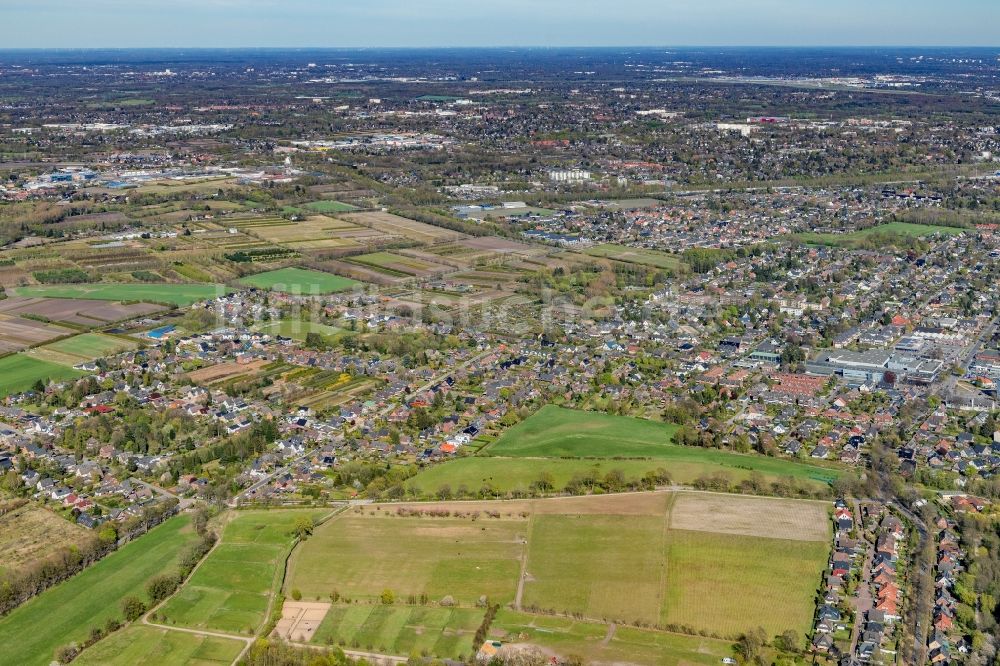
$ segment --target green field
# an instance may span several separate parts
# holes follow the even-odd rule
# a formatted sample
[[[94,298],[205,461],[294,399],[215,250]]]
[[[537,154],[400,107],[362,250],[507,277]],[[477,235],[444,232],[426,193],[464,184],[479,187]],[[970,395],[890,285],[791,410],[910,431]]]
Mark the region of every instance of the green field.
[[[435,602],[450,594],[461,605],[472,606],[482,594],[499,603],[507,603],[514,599],[521,547],[517,538],[527,535],[527,523],[523,520],[493,520],[482,523],[449,519],[424,518],[419,523],[419,529],[400,531],[410,520],[387,516],[383,517],[358,516],[351,514],[336,517],[324,525],[293,555],[287,588],[301,590],[304,599],[325,598],[333,589],[351,599],[375,600],[384,589],[392,589],[397,596],[426,594]]]
[[[354,256],[350,258],[351,262],[373,267],[391,274],[404,275],[414,274],[430,269],[432,265],[420,260],[405,256],[388,252],[381,251],[372,253]]]
[[[321,200],[301,205],[302,207],[316,212],[325,213],[333,213],[348,212],[358,210],[355,206],[337,201],[331,200]]]
[[[772,478],[785,477],[828,483],[839,475],[837,470],[783,459],[741,454],[714,449],[675,445],[671,439],[677,427],[673,425],[644,419],[568,409],[547,404],[530,417],[506,431],[498,440],[483,450],[487,457],[506,458],[559,458],[552,461],[552,469],[571,476],[574,471],[586,470],[585,466],[563,464],[567,458],[646,458],[642,465],[628,464],[641,461],[615,460],[613,466],[637,475],[660,466],[666,468],[676,481],[689,482],[702,475],[720,471],[732,471],[734,479],[744,478],[755,471]],[[475,463],[466,458],[439,467],[461,463],[466,469],[455,470],[455,474],[462,474],[473,467],[472,474],[487,473],[506,478],[503,466],[517,467],[509,462],[497,463],[495,469],[485,462]],[[536,479],[541,467],[536,460],[533,465],[535,472],[526,476],[527,483]],[[450,471],[436,473],[444,477],[451,475]],[[434,476],[432,469],[424,473]],[[609,469],[603,463],[600,469]]]
[[[241,641],[168,630],[142,625],[133,625],[103,639],[83,652],[72,663],[84,666],[130,666],[141,663],[154,664],[158,666],[200,666],[229,665],[236,659],[244,645]]]
[[[360,282],[332,274],[319,271],[297,268],[285,268],[255,275],[244,278],[239,281],[242,285],[271,290],[283,293],[313,295],[324,295],[347,290],[360,286]]]
[[[332,642],[341,645],[346,649],[355,649],[400,655],[420,655],[423,651],[442,658],[463,659],[472,655],[473,637],[484,616],[484,610],[478,609],[411,606],[386,606],[374,604],[335,605],[328,612],[312,640],[316,643]]]
[[[35,286],[19,287],[14,289],[14,295],[28,297],[87,299],[117,301],[137,301],[155,303],[162,303],[183,307],[222,295],[228,291],[224,286],[186,283],[182,284],[94,284]]]
[[[527,419],[509,429],[499,440],[485,450],[488,454],[509,457],[594,457],[601,458],[624,457],[650,458],[669,457],[672,449],[671,441],[677,426],[649,420],[561,408],[547,404]]]
[[[710,654],[716,659],[729,654],[728,640],[759,624],[772,636],[791,628],[804,635],[811,623],[815,598],[830,551],[827,503],[710,493],[664,492],[504,502],[443,502],[412,505],[424,515],[406,515],[399,505],[361,506],[322,525],[292,556],[286,589],[300,589],[304,600],[323,600],[334,591],[351,603],[336,603],[313,640],[406,655],[418,647],[438,656],[456,656],[437,652],[443,627],[465,629],[474,626],[472,615],[457,618],[447,615],[456,609],[437,604],[447,594],[459,608],[474,615],[480,594],[503,607],[524,611],[507,617],[510,623],[535,625],[533,637],[555,622],[552,631],[568,635],[558,648],[574,653],[587,648],[571,649],[575,626],[604,637],[607,622],[641,624],[659,631],[629,630],[599,648],[607,655],[677,649],[661,655],[677,661],[620,660],[635,663],[679,663],[687,649],[696,650],[702,639],[665,633],[670,628],[719,636]],[[388,588],[398,600],[393,608],[380,606],[377,596]],[[406,598],[425,594],[430,602],[425,606],[404,605]],[[523,571],[524,584],[518,607],[518,583]]]
[[[137,348],[137,343],[126,339],[98,333],[85,333],[36,348],[27,353],[40,359],[71,366]]]
[[[68,366],[35,358],[22,353],[0,358],[0,398],[15,393],[20,393],[31,389],[38,380],[59,382],[83,377],[84,373],[75,370]]]
[[[527,569],[532,578],[525,586],[523,604],[564,613],[580,613],[589,618],[613,618],[633,622],[657,623],[668,566],[663,556],[664,516],[660,515],[641,516],[601,515],[537,515],[532,518]]]
[[[734,483],[750,478],[754,472],[760,473],[770,483],[790,477],[815,490],[821,489],[840,474],[837,470],[769,457],[737,454],[711,449],[675,446],[670,451],[673,455],[647,460],[589,460],[518,458],[479,456],[459,458],[426,468],[407,483],[427,495],[432,495],[446,485],[453,493],[463,486],[474,494],[487,483],[500,492],[526,491],[544,470],[552,475],[556,489],[561,490],[575,475],[593,472],[603,478],[610,470],[621,470],[627,482],[639,480],[648,472],[663,468],[668,471],[674,483],[689,485],[702,476],[723,473]]]
[[[642,664],[662,666],[717,666],[725,658],[733,656],[732,644],[724,640],[621,626],[616,626],[608,641],[609,628],[606,624],[517,612],[501,608],[492,626],[491,634],[504,642],[529,642],[562,655],[580,655],[586,663],[621,664]]]
[[[682,262],[677,256],[656,250],[631,247],[613,244],[602,244],[585,249],[584,253],[591,256],[611,259],[623,262],[674,270],[678,269],[682,266]]]
[[[273,321],[260,325],[257,329],[262,333],[286,337],[304,341],[308,333],[318,333],[325,336],[334,336],[345,332],[345,329],[314,322],[289,319],[284,319],[279,321]]]
[[[795,234],[789,237],[808,244],[842,247],[853,247],[864,241],[873,234],[884,234],[902,237],[917,238],[936,234],[949,235],[956,235],[969,231],[962,228],[901,222],[892,222],[856,231],[842,234],[807,232]]]
[[[683,572],[683,577],[668,577],[661,619],[663,623],[677,623],[733,636],[757,625],[763,626],[772,636],[791,628],[803,636],[809,631],[815,604],[815,594],[822,581],[823,566],[830,553],[830,543],[821,541],[798,541],[685,530],[670,530],[667,537],[666,560],[671,571]]]
[[[253,634],[264,620],[269,598],[275,587],[285,555],[293,540],[292,529],[297,518],[303,515],[319,517],[320,511],[240,511],[225,528],[221,542],[201,565],[187,583],[161,609],[164,624],[235,633]]]
[[[44,592],[0,620],[0,663],[24,666],[46,666],[51,661],[55,649],[68,643],[85,639],[93,627],[102,627],[109,618],[121,619],[120,600],[131,594],[145,599],[145,584],[148,579],[173,567],[181,550],[196,539],[187,516],[179,516],[169,520],[146,535],[124,546],[72,578]]]

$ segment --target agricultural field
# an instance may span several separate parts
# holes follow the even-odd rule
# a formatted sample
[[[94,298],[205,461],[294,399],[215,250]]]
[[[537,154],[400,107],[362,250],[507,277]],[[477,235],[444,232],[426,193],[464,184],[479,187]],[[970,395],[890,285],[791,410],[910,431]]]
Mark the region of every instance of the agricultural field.
[[[230,221],[232,225],[243,232],[267,241],[296,249],[307,249],[356,248],[367,242],[372,243],[386,237],[379,232],[340,219],[314,214],[303,220],[292,221],[281,218],[249,218]]]
[[[86,284],[18,287],[13,291],[17,296],[30,297],[73,299],[88,299],[112,301],[141,301],[166,304],[183,307],[224,294],[228,290],[224,286],[200,284],[168,284]]]
[[[134,349],[138,346],[136,342],[124,338],[98,333],[85,333],[32,349],[27,354],[35,358],[73,367],[73,366]]]
[[[103,639],[80,654],[72,663],[84,666],[132,666],[139,663],[148,663],[160,666],[227,666],[233,662],[244,647],[244,642],[212,636],[205,636],[142,625],[133,625]]]
[[[240,363],[235,361],[210,365],[188,373],[188,378],[197,385],[210,385],[250,375],[254,375],[268,363],[262,360],[257,360],[249,363]]]
[[[467,237],[462,233],[420,222],[386,212],[364,212],[362,213],[352,213],[341,215],[342,218],[352,223],[371,228],[388,235],[405,238],[421,243],[432,243],[456,240]]]
[[[426,277],[443,271],[454,270],[450,267],[424,260],[389,252],[378,252],[350,257],[349,262],[366,266],[395,277]]]
[[[207,194],[214,193],[220,189],[233,188],[237,186],[237,179],[229,177],[215,177],[202,179],[164,180],[152,181],[137,188],[135,192],[143,194],[173,194],[181,192],[200,194]]]
[[[485,611],[481,609],[408,606],[388,606],[372,604],[352,605],[334,605],[325,616],[312,641],[319,643],[333,642],[342,644],[348,649],[370,650],[388,654],[405,655],[428,653],[442,658],[463,659],[473,655],[473,635],[483,620]]]
[[[349,212],[357,210],[355,206],[334,200],[320,200],[301,205],[303,208],[322,213],[340,213]]]
[[[47,382],[60,382],[83,377],[85,374],[64,365],[31,357],[23,353],[20,353],[0,358],[0,397],[30,390],[40,380]]]
[[[613,628],[606,624],[559,617],[553,617],[519,612],[501,608],[491,628],[491,637],[507,643],[528,643],[538,646],[545,652],[563,655],[579,655],[587,663],[620,664],[644,664],[662,666],[716,666],[734,654],[730,641],[618,625]]]
[[[186,583],[162,608],[163,624],[249,635],[256,631],[265,619],[269,599],[275,590],[286,554],[293,541],[292,531],[297,517],[320,518],[322,511],[241,511],[226,526],[219,544]]]
[[[794,234],[790,238],[809,244],[851,248],[859,245],[872,235],[882,234],[901,237],[918,238],[936,234],[951,236],[969,232],[963,228],[900,222],[892,222],[871,227],[858,231],[840,234],[809,232]]]
[[[618,261],[657,268],[673,270],[679,270],[683,265],[679,257],[662,251],[611,244],[603,244],[584,249],[584,253],[591,256],[612,259]]]
[[[326,598],[333,589],[345,597],[362,602],[377,603],[379,594],[389,588],[399,597],[426,593],[434,602],[451,595],[459,606],[473,607],[482,594],[501,604],[514,601],[523,540],[527,537],[527,521],[517,517],[477,522],[452,518],[398,518],[393,507],[387,507],[378,515],[346,515],[335,517],[315,531],[312,537],[296,550],[291,561],[288,588],[301,590],[304,599]],[[330,561],[337,561],[337,566],[331,568]]]
[[[102,627],[111,618],[121,619],[120,601],[127,596],[134,595],[143,599],[145,583],[153,576],[173,567],[181,551],[197,538],[186,515],[170,519],[147,534],[129,543],[70,579],[44,592],[0,619],[0,641],[4,662],[21,666],[48,666],[57,647],[87,638],[92,627]]]
[[[40,320],[66,324],[75,327],[94,327],[155,313],[164,310],[164,306],[148,303],[116,303],[104,300],[95,300],[68,298],[53,298],[19,297],[15,296],[0,301],[0,317],[9,316],[18,316],[22,318],[35,318],[35,324]],[[57,329],[60,335],[65,335],[65,329]]]
[[[362,286],[360,282],[336,275],[319,271],[299,268],[285,268],[258,274],[239,280],[242,285],[271,290],[283,293],[312,295],[324,295],[352,289]]]
[[[267,391],[270,396],[279,392],[286,403],[304,406],[319,411],[335,407],[363,395],[381,384],[382,379],[363,376],[355,376],[335,370],[323,370],[313,367],[292,366],[287,372],[283,372],[280,378],[275,377],[274,383]]]
[[[72,334],[73,330],[37,320],[0,314],[0,354],[18,351],[49,340]]]
[[[815,598],[829,553],[829,505],[818,502],[693,492],[658,492],[654,493],[485,502],[443,502],[360,506],[325,523],[293,552],[285,588],[299,590],[305,599],[326,599],[335,591],[339,597],[312,640],[349,646],[395,648],[395,654],[407,654],[414,625],[425,626],[429,612],[477,611],[476,602],[482,595],[505,608],[492,632],[516,643],[538,637],[539,644],[559,651],[571,643],[547,644],[541,634],[551,621],[555,632],[574,635],[573,625],[604,638],[608,623],[643,624],[658,631],[628,628],[616,642],[589,646],[610,655],[629,650],[647,654],[677,641],[678,651],[668,654],[671,660],[688,650],[696,653],[704,638],[663,633],[663,628],[684,628],[684,633],[705,632],[724,640],[709,640],[714,660],[730,653],[729,639],[758,624],[772,635],[790,629],[805,633],[811,624]],[[397,605],[387,609],[378,599],[385,589],[393,592]],[[411,601],[426,594],[428,603],[414,605]],[[711,519],[693,525],[693,516],[705,516]]]
[[[84,541],[94,540],[94,536],[90,531],[69,521],[47,509],[32,502],[29,502],[0,516],[0,575],[4,574],[6,569],[22,566],[51,553],[59,547],[77,545]],[[5,502],[0,499],[0,508],[4,508]]]

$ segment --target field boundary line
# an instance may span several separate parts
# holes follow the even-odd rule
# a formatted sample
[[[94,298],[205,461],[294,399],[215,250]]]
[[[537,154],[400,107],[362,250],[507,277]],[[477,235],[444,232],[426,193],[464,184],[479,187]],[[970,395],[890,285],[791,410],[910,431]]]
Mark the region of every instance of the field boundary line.
[[[535,514],[533,513],[529,516],[527,528],[527,533],[525,537],[522,552],[520,566],[520,573],[514,603],[515,610],[521,611],[524,588],[526,582],[528,557],[531,541],[532,530],[534,525]]]

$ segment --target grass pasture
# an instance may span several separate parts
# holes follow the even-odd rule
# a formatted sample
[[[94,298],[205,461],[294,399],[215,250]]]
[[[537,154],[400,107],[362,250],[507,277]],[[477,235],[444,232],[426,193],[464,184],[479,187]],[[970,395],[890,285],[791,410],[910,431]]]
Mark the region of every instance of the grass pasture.
[[[560,612],[578,612],[589,618],[608,618],[655,623],[659,617],[667,565],[663,555],[664,516],[585,515],[537,515],[532,518],[527,565],[528,580],[525,585],[523,602],[526,607],[550,608]]]
[[[5,513],[0,518],[0,576],[9,568],[15,569],[25,565],[29,565],[37,558],[44,557],[59,547],[76,545],[94,539],[93,533],[86,529],[57,515],[53,512],[30,501],[23,506]],[[0,500],[0,508],[5,503]]]
[[[0,397],[28,391],[40,380],[44,382],[59,382],[76,379],[85,374],[65,365],[50,362],[21,353],[0,358]]]
[[[189,283],[177,284],[93,284],[28,286],[14,289],[17,296],[71,299],[86,299],[116,301],[140,301],[185,307],[226,293],[226,288],[220,285],[194,284]]]
[[[435,602],[450,594],[462,606],[472,606],[484,594],[497,602],[506,603],[514,600],[523,540],[527,534],[526,520],[509,518],[480,522],[449,518],[408,519],[395,516],[393,508],[387,507],[381,516],[350,514],[336,517],[316,530],[312,537],[294,552],[288,589],[300,588],[304,599],[324,598],[333,590],[350,599],[374,602],[384,589],[391,589],[399,597],[426,594]]]
[[[586,467],[563,464],[567,458],[607,459],[617,458],[642,459],[658,463],[654,467],[633,465],[636,460],[614,460],[614,466],[629,474],[661,466],[666,468],[676,482],[688,483],[701,476],[723,471],[739,481],[755,471],[774,481],[781,477],[790,477],[809,484],[827,484],[838,476],[838,470],[783,459],[753,455],[746,455],[720,450],[674,445],[671,438],[676,429],[674,425],[644,419],[562,408],[547,404],[528,418],[509,429],[495,442],[482,450],[485,455],[500,458],[550,458],[543,465],[556,471],[583,471]],[[511,463],[496,463],[496,474],[506,477],[503,466],[517,467]],[[529,483],[536,478],[543,467],[535,460],[534,471],[527,479]],[[492,466],[481,462],[481,471],[490,472]],[[471,467],[477,467],[476,463],[463,462]]]
[[[611,244],[601,244],[583,250],[584,253],[590,256],[605,258],[623,262],[664,269],[677,270],[683,266],[679,257],[662,251]]]
[[[301,205],[302,207],[320,213],[340,213],[349,212],[357,210],[355,206],[334,200],[320,200]]]
[[[727,641],[717,639],[621,626],[609,632],[609,626],[602,623],[536,615],[501,608],[491,628],[491,636],[504,642],[530,643],[561,655],[579,655],[588,663],[617,664],[644,664],[662,666],[717,666],[724,658],[733,656],[732,645]]]
[[[442,616],[457,609],[475,613],[475,601],[482,593],[504,608],[492,634],[520,643],[506,634],[526,635],[555,650],[569,649],[574,625],[599,639],[586,644],[607,654],[650,653],[678,641],[677,651],[696,651],[704,639],[665,633],[664,628],[683,626],[727,639],[710,641],[714,660],[729,654],[728,640],[759,624],[771,635],[790,629],[805,633],[811,623],[815,598],[830,551],[828,505],[818,502],[692,492],[660,492],[500,502],[446,502],[360,506],[324,524],[293,553],[285,589],[300,589],[304,599],[324,599],[334,590],[351,603],[335,605],[313,639],[361,649],[387,649],[398,655],[434,642],[431,655],[437,650],[438,623],[420,645],[399,640],[407,626],[427,627],[428,616],[449,624]],[[606,638],[608,622],[649,625],[659,631],[620,627]],[[388,588],[397,599],[394,607],[382,607],[377,596]],[[566,643],[546,644],[545,630],[567,635]],[[426,607],[405,604],[408,595],[430,597]],[[709,520],[697,529],[688,529],[691,516],[699,513]],[[750,521],[749,534],[736,533],[731,524]],[[456,601],[455,609],[437,603],[447,594]],[[629,663],[662,663],[644,658]]]
[[[172,569],[181,550],[196,538],[187,516],[178,516],[167,521],[147,534],[124,546],[70,579],[42,593],[0,620],[0,645],[4,646],[0,656],[0,662],[22,666],[45,666],[49,664],[57,647],[87,638],[91,628],[103,626],[109,618],[121,619],[120,600],[131,594],[145,599],[145,583],[151,576]]]
[[[790,238],[809,244],[849,248],[857,247],[871,236],[880,234],[890,236],[909,238],[919,238],[937,234],[948,236],[956,235],[969,231],[962,228],[900,222],[892,222],[842,234],[828,233],[805,232],[792,235]]]
[[[575,410],[546,405],[527,419],[509,429],[501,438],[485,451],[490,455],[517,457],[668,457],[671,449],[672,435],[678,429],[674,425],[642,419]]]
[[[161,609],[161,615],[166,618],[163,624],[249,635],[256,631],[264,620],[270,596],[273,592],[286,554],[293,540],[292,531],[296,519],[304,515],[317,519],[322,513],[315,511],[252,511],[240,512],[226,526],[220,543],[187,582]]]
[[[346,332],[346,329],[314,322],[291,319],[284,319],[268,322],[259,326],[258,330],[262,333],[281,336],[298,340],[304,341],[308,333],[317,333],[324,336],[335,336]]]
[[[234,661],[242,649],[244,644],[240,641],[211,636],[204,636],[141,625],[133,625],[103,639],[76,658],[73,663],[83,666],[130,666],[140,663],[155,664],[159,666],[227,666]]]
[[[86,333],[45,345],[34,349],[27,353],[33,357],[65,365],[72,366],[137,348],[137,343],[126,339],[99,333]]]
[[[790,477],[802,485],[815,489],[827,487],[827,478],[836,478],[837,471],[775,458],[737,454],[710,449],[675,446],[667,450],[670,454],[660,458],[639,460],[611,460],[514,457],[476,456],[459,458],[426,468],[407,483],[427,495],[433,495],[446,485],[453,494],[463,487],[474,494],[487,483],[500,493],[527,492],[531,483],[544,471],[552,475],[556,489],[562,489],[576,475],[593,474],[602,479],[611,470],[620,470],[627,482],[641,479],[646,473],[665,468],[675,483],[690,485],[700,477],[721,472],[737,483],[759,472],[769,484]]]
[[[484,616],[483,609],[406,606],[391,607],[373,604],[356,605],[335,605],[330,609],[313,638],[313,642],[324,643],[329,640],[350,649],[366,650],[399,655],[418,655],[424,652],[443,658],[460,659],[469,657],[472,653],[473,637]]]
[[[741,536],[700,531],[669,530],[666,542],[666,560],[671,571],[682,571],[684,575],[677,577],[668,576],[661,619],[664,624],[674,623],[727,635],[736,635],[759,624],[772,636],[791,628],[803,635],[810,630],[816,591],[821,583],[830,548],[829,541],[809,541]]]
[[[311,295],[326,295],[359,287],[361,283],[351,279],[325,272],[298,268],[284,268],[247,277],[238,282],[243,285],[285,293]]]

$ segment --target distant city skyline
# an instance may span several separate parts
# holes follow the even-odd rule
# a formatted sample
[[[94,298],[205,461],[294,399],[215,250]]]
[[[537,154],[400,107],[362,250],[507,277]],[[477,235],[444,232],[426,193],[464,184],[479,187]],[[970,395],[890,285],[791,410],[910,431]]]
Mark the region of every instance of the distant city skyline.
[[[480,6],[467,0],[366,0],[360,2],[332,0],[34,0],[29,2],[0,1],[0,48],[217,47],[430,47],[517,46],[1000,46],[1000,2],[993,0],[845,0],[834,2],[815,0],[624,0],[507,0]]]

